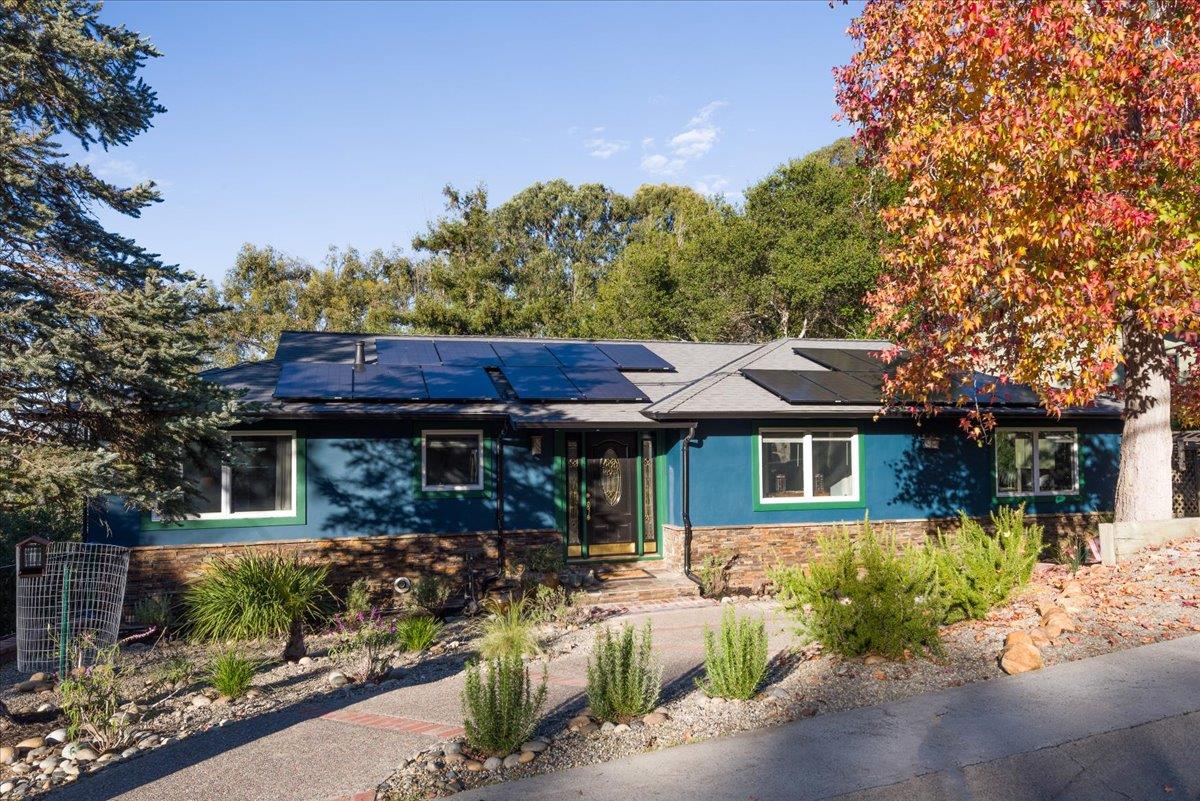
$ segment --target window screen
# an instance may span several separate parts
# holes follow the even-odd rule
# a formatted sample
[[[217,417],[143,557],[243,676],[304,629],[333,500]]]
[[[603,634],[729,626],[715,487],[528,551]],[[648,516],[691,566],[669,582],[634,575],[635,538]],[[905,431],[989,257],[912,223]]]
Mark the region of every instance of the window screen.
[[[425,432],[423,440],[424,453],[423,484],[424,489],[481,489],[483,484],[482,469],[482,434],[478,432]]]

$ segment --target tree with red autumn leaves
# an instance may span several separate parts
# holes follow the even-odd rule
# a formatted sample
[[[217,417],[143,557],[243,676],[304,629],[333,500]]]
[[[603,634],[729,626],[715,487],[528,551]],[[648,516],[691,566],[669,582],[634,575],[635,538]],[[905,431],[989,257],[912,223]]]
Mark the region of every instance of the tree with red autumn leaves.
[[[1200,330],[1200,0],[1034,0],[1030,2],[935,0],[870,0],[848,31],[860,46],[850,64],[835,71],[843,116],[857,125],[857,141],[888,175],[908,187],[904,200],[884,213],[893,239],[885,253],[885,276],[870,299],[875,329],[908,355],[885,386],[885,397],[926,411],[975,371],[1032,387],[1049,413],[1094,403],[1102,393],[1123,397],[1125,417],[1116,510],[1118,521],[1171,518],[1171,384],[1180,377],[1167,343],[1193,350]],[[992,418],[985,408],[974,410],[964,423],[978,436],[988,431]]]

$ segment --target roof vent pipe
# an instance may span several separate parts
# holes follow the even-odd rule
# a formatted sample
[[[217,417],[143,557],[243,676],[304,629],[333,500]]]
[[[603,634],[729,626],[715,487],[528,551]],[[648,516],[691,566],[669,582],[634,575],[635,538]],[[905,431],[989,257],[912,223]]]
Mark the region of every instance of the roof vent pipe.
[[[361,373],[365,367],[365,356],[366,340],[360,340],[356,342],[355,349],[354,370]]]

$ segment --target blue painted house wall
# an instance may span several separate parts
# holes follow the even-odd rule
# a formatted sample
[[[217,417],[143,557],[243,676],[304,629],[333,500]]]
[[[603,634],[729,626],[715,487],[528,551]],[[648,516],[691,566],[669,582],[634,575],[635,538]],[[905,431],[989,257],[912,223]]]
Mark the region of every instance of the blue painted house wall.
[[[304,447],[302,523],[279,525],[248,525],[241,521],[201,527],[182,524],[157,530],[144,527],[142,514],[125,508],[119,499],[109,499],[105,516],[111,529],[111,540],[100,518],[89,520],[89,538],[121,545],[174,545],[344,537],[383,536],[418,533],[452,533],[494,530],[496,525],[495,475],[488,464],[487,491],[480,497],[425,497],[419,488],[420,454],[418,423],[398,421],[361,425],[322,422],[293,425],[258,425],[256,429],[295,430]],[[556,529],[554,448],[546,448],[542,455],[532,455],[527,436],[504,439],[503,478],[507,530]],[[494,426],[483,426],[489,447],[499,430]],[[425,425],[429,428],[455,427],[440,423]]]
[[[973,516],[983,516],[1001,503],[1025,502],[1029,514],[1112,511],[1118,467],[1121,424],[1120,420],[1088,420],[1013,424],[1022,427],[1074,428],[1078,431],[1080,491],[1074,496],[996,499],[994,488],[994,447],[990,442],[981,444],[966,437],[951,418],[928,421],[919,428],[910,420],[804,420],[773,420],[765,421],[704,421],[699,424],[690,454],[691,486],[690,518],[694,526],[730,526],[861,521],[865,515],[879,521],[950,517],[962,510]],[[757,427],[855,428],[861,433],[865,496],[855,508],[754,509],[755,488],[751,468],[754,451],[754,432]],[[666,521],[674,525],[682,525],[681,505],[677,493],[672,494]],[[677,474],[681,465],[680,437],[674,439],[667,457],[671,472]],[[921,445],[924,435],[937,435],[939,447],[932,450]]]

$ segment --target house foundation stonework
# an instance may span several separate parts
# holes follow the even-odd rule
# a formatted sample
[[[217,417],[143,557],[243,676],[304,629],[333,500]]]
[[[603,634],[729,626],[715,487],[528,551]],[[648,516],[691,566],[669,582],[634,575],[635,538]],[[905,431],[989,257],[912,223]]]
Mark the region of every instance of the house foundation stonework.
[[[206,564],[217,558],[253,553],[280,553],[296,556],[306,563],[328,565],[330,587],[340,590],[358,578],[366,578],[373,593],[390,593],[393,580],[398,577],[436,576],[449,580],[453,586],[460,586],[466,575],[465,566],[467,554],[476,554],[475,567],[481,574],[494,572],[499,564],[498,538],[493,531],[457,534],[385,536],[283,540],[246,543],[133,547],[131,551],[126,598],[133,600],[157,594],[173,596],[180,594],[189,582],[201,574]],[[561,547],[561,536],[556,530],[507,532],[503,536],[506,567],[510,569],[524,562],[531,552],[548,546],[557,550]]]
[[[796,565],[810,562],[819,552],[819,539],[847,528],[853,529],[856,523],[811,524],[740,525],[736,526],[692,526],[691,558],[693,571],[709,556],[732,560],[727,572],[727,589],[735,593],[763,594],[769,587],[768,571],[776,565]],[[1029,516],[1029,520],[1044,527],[1044,539],[1049,553],[1064,553],[1068,544],[1084,536],[1095,536],[1100,523],[1109,519],[1112,515],[1081,513]],[[926,520],[884,521],[873,524],[879,531],[889,533],[901,542],[918,543],[942,530],[958,524],[956,519],[930,519]],[[683,570],[684,529],[678,526],[664,525],[663,530],[663,561],[669,569]],[[983,518],[982,522],[986,527],[990,522]]]

